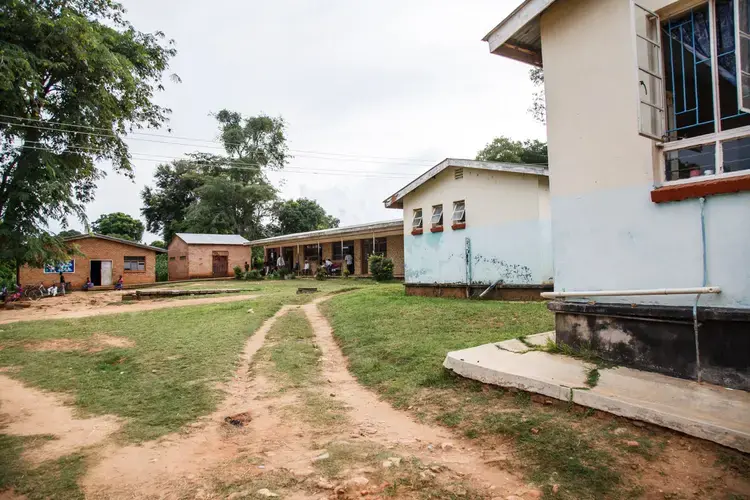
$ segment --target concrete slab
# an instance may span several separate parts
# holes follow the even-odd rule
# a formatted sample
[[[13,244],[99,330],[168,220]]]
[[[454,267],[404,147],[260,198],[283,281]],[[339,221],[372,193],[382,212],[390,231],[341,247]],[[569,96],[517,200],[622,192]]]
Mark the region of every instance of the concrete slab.
[[[586,373],[592,365],[573,358],[536,351],[512,352],[493,343],[448,353],[443,366],[462,376],[486,383],[537,393],[626,417],[662,426],[750,453],[750,393],[626,368],[601,369],[597,387],[589,388],[585,385]],[[510,347],[518,347],[511,342]]]
[[[550,339],[554,342],[555,331],[550,331],[525,337],[523,341],[516,339],[511,339],[494,344],[501,349],[517,353],[524,353],[537,348],[545,346]]]

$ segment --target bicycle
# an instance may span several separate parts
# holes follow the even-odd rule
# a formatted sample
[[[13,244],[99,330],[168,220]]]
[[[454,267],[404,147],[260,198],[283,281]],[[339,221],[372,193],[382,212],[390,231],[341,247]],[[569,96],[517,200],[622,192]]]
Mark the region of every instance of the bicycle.
[[[35,301],[40,299],[46,296],[53,296],[57,294],[49,292],[50,287],[46,287],[43,282],[35,285],[26,287],[24,291],[24,297]]]

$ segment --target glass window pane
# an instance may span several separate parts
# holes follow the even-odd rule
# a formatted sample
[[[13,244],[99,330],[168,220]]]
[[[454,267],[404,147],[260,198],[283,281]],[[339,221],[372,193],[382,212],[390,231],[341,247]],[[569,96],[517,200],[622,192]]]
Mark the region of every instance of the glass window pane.
[[[665,180],[670,181],[708,175],[713,175],[715,172],[715,144],[709,144],[665,153],[666,166],[665,169]]]
[[[722,142],[723,154],[723,166],[724,172],[733,172],[746,170],[750,169],[750,137]]]

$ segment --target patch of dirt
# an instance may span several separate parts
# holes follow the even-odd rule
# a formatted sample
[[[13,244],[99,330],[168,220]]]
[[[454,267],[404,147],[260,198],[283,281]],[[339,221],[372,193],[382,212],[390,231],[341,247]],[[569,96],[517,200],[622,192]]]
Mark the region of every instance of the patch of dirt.
[[[123,337],[119,337],[102,334],[94,334],[91,338],[85,339],[69,339],[63,338],[24,343],[24,349],[34,351],[56,351],[60,352],[83,351],[94,353],[102,351],[110,347],[128,348],[136,346],[133,340]]]
[[[0,324],[4,324],[25,321],[89,317],[94,316],[180,307],[248,300],[255,299],[257,295],[238,294],[226,296],[185,299],[178,298],[155,301],[143,301],[121,302],[122,295],[128,292],[118,291],[109,292],[73,292],[61,297],[52,297],[29,303],[30,307],[20,310],[6,310],[0,309]]]
[[[24,495],[16,494],[13,489],[8,489],[10,490],[0,491],[0,500],[26,500],[27,497]]]
[[[44,434],[53,435],[56,439],[44,443],[23,456],[32,463],[40,463],[46,460],[54,459],[67,455],[85,447],[100,443],[121,427],[121,421],[115,417],[107,415],[88,418],[78,418],[74,416],[72,407],[66,405],[63,396],[49,393],[27,386],[18,381],[4,375],[0,375],[0,414],[3,424],[3,432],[11,435],[28,436]]]

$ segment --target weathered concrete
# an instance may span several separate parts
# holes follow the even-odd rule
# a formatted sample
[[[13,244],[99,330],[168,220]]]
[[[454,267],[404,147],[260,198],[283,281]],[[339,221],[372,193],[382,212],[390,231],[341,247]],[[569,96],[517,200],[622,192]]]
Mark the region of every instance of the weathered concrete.
[[[257,291],[257,289],[250,289],[246,290],[240,289],[215,289],[193,290],[170,290],[159,289],[155,290],[137,290],[136,292],[122,295],[122,300],[137,300],[163,298],[199,295],[208,295],[223,294],[238,293],[252,291]]]
[[[405,295],[432,297],[455,298],[477,298],[488,288],[487,284],[469,286],[460,283],[454,284],[425,284],[405,283]],[[497,286],[485,295],[482,299],[491,300],[514,301],[537,301],[546,300],[541,297],[542,292],[550,291],[554,288],[552,284],[544,284],[540,285],[519,285]]]
[[[507,341],[448,353],[443,366],[462,376],[486,383],[537,393],[626,417],[662,426],[746,452],[750,451],[750,393],[626,368],[600,369],[600,377],[596,387],[590,388],[585,385],[586,373],[592,365],[573,358],[539,351],[513,352],[521,342]],[[536,341],[541,341],[542,336],[534,336]]]

